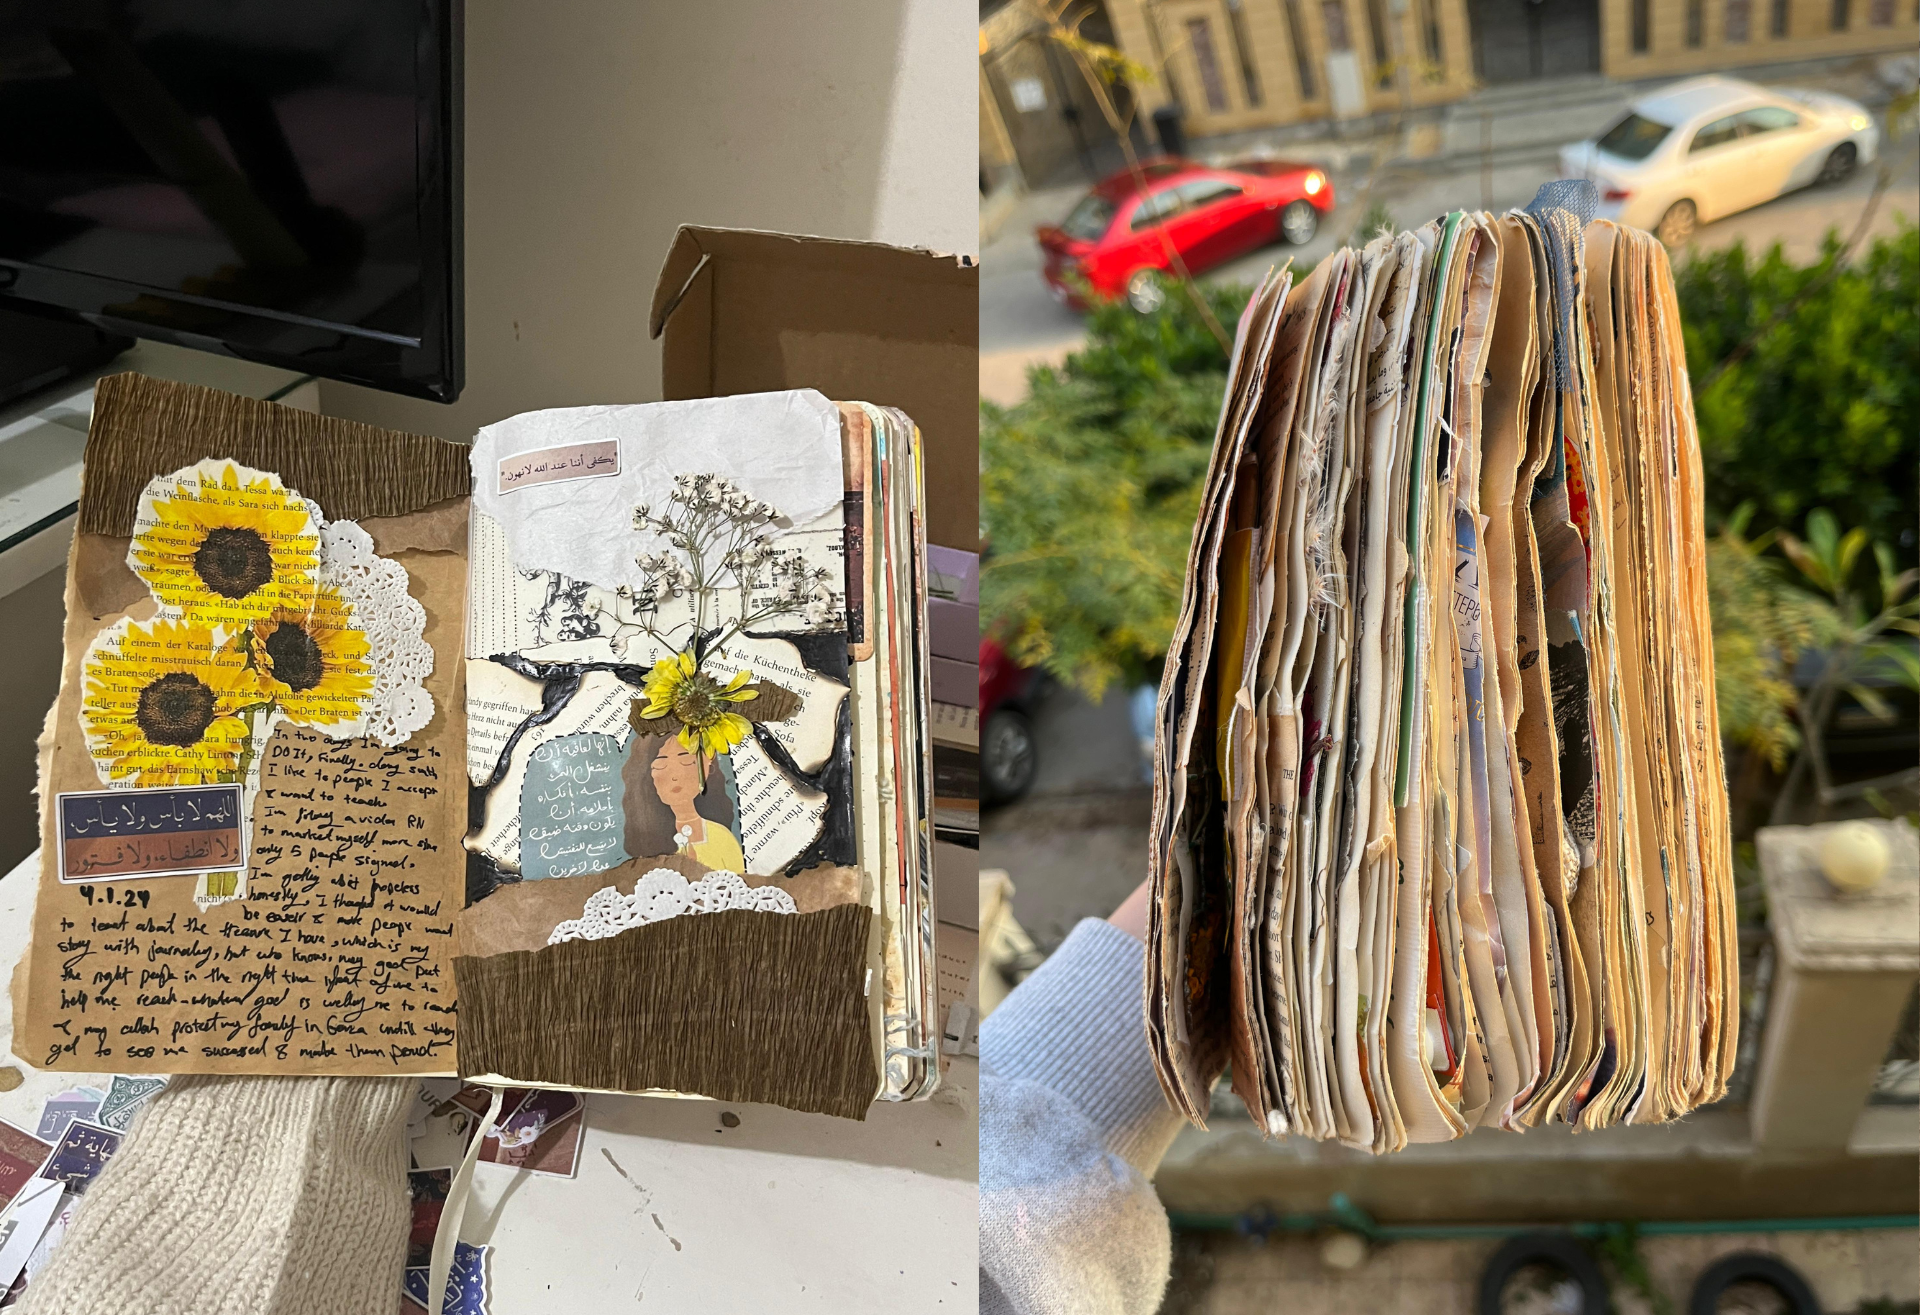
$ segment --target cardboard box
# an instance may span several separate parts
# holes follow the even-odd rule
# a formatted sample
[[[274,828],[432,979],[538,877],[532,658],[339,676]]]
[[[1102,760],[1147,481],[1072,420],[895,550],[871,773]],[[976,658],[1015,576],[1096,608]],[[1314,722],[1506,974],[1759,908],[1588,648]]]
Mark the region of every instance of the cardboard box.
[[[979,610],[977,606],[958,603],[936,597],[928,599],[928,630],[931,653],[935,659],[949,659],[977,666],[979,641]]]
[[[920,426],[924,440],[929,543],[972,551],[978,550],[978,266],[974,258],[861,242],[743,230],[682,226],[656,280],[649,334],[663,340],[663,397],[670,400],[808,387],[839,401],[862,401],[901,408]]]

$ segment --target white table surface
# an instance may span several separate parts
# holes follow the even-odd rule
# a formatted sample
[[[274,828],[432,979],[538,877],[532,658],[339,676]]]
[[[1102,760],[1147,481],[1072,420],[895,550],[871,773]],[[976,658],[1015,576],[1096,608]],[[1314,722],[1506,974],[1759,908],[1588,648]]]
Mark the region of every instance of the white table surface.
[[[568,1181],[481,1163],[461,1237],[493,1248],[488,1261],[492,1315],[561,1311],[572,1313],[859,1312],[973,1311],[977,1303],[977,1060],[955,1059],[940,1090],[928,1103],[874,1107],[863,1124],[760,1105],[591,1095],[577,1177]],[[39,866],[36,854],[0,879],[0,991],[6,988],[26,943]],[[17,1059],[6,1059],[25,1073],[21,1087],[0,1094],[0,1118],[33,1129],[45,1098],[75,1084],[107,1085],[103,1077],[38,1072]],[[11,1000],[0,1011],[0,1047],[11,1051]],[[730,1109],[740,1126],[724,1127],[719,1115]],[[22,719],[13,733],[32,733]]]

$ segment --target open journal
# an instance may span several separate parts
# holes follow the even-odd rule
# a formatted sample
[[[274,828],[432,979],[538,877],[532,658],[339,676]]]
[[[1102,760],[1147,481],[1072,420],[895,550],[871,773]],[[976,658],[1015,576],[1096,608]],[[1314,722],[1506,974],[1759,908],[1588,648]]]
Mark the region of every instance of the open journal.
[[[69,578],[64,683],[40,741],[43,863],[23,990],[16,990],[16,1050],[40,1067],[133,1072],[449,1074],[517,1084],[692,1093],[860,1117],[872,1100],[924,1098],[937,1085],[926,570],[917,430],[902,412],[800,392],[534,412],[482,429],[471,447],[373,429],[202,389],[121,374],[98,385]]]
[[[1735,1059],[1738,993],[1731,859],[1705,580],[1701,465],[1667,255],[1649,235],[1539,201],[1525,214],[1463,214],[1329,255],[1303,282],[1269,275],[1243,314],[1158,707],[1146,1006],[1150,1047],[1170,1101],[1199,1123],[1223,1069],[1260,1126],[1383,1153],[1476,1128],[1667,1121],[1722,1095]]]

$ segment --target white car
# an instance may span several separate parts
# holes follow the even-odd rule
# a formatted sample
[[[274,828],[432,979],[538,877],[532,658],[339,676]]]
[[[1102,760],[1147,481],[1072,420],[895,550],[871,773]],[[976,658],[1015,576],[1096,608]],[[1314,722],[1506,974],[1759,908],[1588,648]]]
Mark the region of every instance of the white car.
[[[1698,224],[1717,220],[1810,184],[1839,182],[1876,156],[1880,133],[1864,106],[1825,92],[1769,89],[1725,77],[1701,77],[1674,84],[1632,103],[1627,113],[1598,138],[1561,149],[1562,176],[1592,179],[1602,197],[1597,216],[1653,231],[1669,249],[1685,245]]]

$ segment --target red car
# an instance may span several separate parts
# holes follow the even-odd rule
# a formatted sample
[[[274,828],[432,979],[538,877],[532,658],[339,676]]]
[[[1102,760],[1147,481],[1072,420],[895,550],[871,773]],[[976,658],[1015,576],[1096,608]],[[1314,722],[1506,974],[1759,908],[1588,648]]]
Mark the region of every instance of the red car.
[[[1005,803],[1020,798],[1032,784],[1037,768],[1037,747],[1027,711],[1039,685],[1038,672],[1020,665],[993,639],[982,638],[979,649],[980,711],[981,718],[980,751],[983,792],[987,803]]]
[[[1334,189],[1325,171],[1310,165],[1264,161],[1247,162],[1228,168],[1209,168],[1184,159],[1164,158],[1143,164],[1144,191],[1131,171],[1119,172],[1092,189],[1058,227],[1042,227],[1035,233],[1045,255],[1043,275],[1057,297],[1077,309],[1087,309],[1089,299],[1108,300],[1123,296],[1142,314],[1157,308],[1166,297],[1161,272],[1170,268],[1169,243],[1195,275],[1282,238],[1299,245],[1312,239],[1322,218],[1334,207]]]

